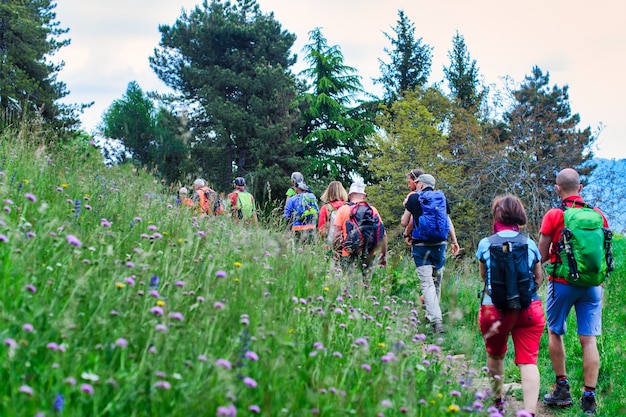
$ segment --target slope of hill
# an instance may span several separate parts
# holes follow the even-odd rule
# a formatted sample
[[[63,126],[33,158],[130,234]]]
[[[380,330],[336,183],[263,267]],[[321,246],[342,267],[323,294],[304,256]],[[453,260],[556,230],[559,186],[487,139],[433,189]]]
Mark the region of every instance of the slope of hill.
[[[606,215],[612,230],[619,233],[624,233],[626,230],[626,210],[624,210],[624,197],[626,194],[626,159],[616,160],[612,160],[596,158],[592,161],[597,164],[597,167],[592,173],[588,180],[588,184],[583,188],[583,197],[593,204],[601,208]]]

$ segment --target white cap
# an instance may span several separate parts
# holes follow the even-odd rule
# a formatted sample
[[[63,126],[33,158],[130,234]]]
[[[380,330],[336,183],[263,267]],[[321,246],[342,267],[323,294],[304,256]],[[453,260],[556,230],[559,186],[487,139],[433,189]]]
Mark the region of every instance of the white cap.
[[[365,195],[366,195],[365,190],[365,184],[361,183],[352,183],[350,187],[348,195],[355,193],[359,193]]]

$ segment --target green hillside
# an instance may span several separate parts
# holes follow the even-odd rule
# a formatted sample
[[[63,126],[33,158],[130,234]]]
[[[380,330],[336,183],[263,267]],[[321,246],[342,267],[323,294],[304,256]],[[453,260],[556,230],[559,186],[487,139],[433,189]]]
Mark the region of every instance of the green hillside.
[[[174,206],[174,196],[165,193],[159,181],[131,165],[105,167],[99,151],[86,141],[42,146],[39,132],[3,132],[0,137],[0,376],[0,416],[311,416],[440,416],[454,414],[490,415],[491,398],[482,396],[485,355],[477,324],[479,278],[473,258],[448,261],[442,295],[448,333],[435,339],[424,322],[413,261],[401,250],[390,253],[389,268],[377,270],[369,283],[346,277],[332,267],[322,246],[299,246],[286,231],[267,227],[245,228],[226,217],[197,217],[188,208]],[[606,286],[605,333],[600,342],[603,362],[598,390],[601,410],[608,415],[626,413],[624,350],[625,341],[623,238],[616,238],[618,269]],[[567,339],[572,389],[581,390],[580,351],[572,322]],[[550,390],[553,379],[544,340],[540,360],[542,395]],[[507,362],[507,381],[516,381],[520,376],[512,362]],[[574,407],[558,416],[579,415]],[[279,224],[267,219],[262,224]]]

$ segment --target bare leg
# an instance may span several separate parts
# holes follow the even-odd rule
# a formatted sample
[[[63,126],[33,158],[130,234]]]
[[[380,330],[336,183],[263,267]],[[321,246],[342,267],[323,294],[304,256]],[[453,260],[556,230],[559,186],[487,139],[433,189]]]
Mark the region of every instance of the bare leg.
[[[562,336],[555,333],[549,330],[549,338],[548,342],[549,348],[549,355],[552,363],[553,369],[555,375],[566,375],[566,367],[565,363],[566,359],[565,350],[563,342]]]
[[[540,374],[537,365],[533,364],[520,364],[519,366],[521,375],[521,379],[523,396],[524,410],[532,413],[536,413],[537,404],[540,388]]]
[[[487,362],[487,367],[492,378],[491,381],[491,387],[495,397],[497,398],[503,396],[503,389],[504,367],[504,355],[498,356],[488,355]]]
[[[595,336],[584,336],[580,335],[579,337],[583,354],[583,361],[584,383],[587,386],[592,387],[596,387],[599,371],[600,363],[600,359]]]

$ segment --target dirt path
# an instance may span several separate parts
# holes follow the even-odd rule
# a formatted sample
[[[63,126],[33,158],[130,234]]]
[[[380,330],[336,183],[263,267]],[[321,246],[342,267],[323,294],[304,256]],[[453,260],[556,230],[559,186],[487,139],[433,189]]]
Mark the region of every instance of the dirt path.
[[[504,392],[508,392],[505,405],[505,411],[504,415],[508,417],[511,416],[515,417],[518,410],[523,410],[523,401],[521,397],[521,384],[515,383],[508,384],[504,384]],[[537,406],[536,417],[551,417],[553,414],[548,407],[545,406],[541,400],[539,400]],[[521,398],[517,398],[515,394],[519,393],[520,397]]]

